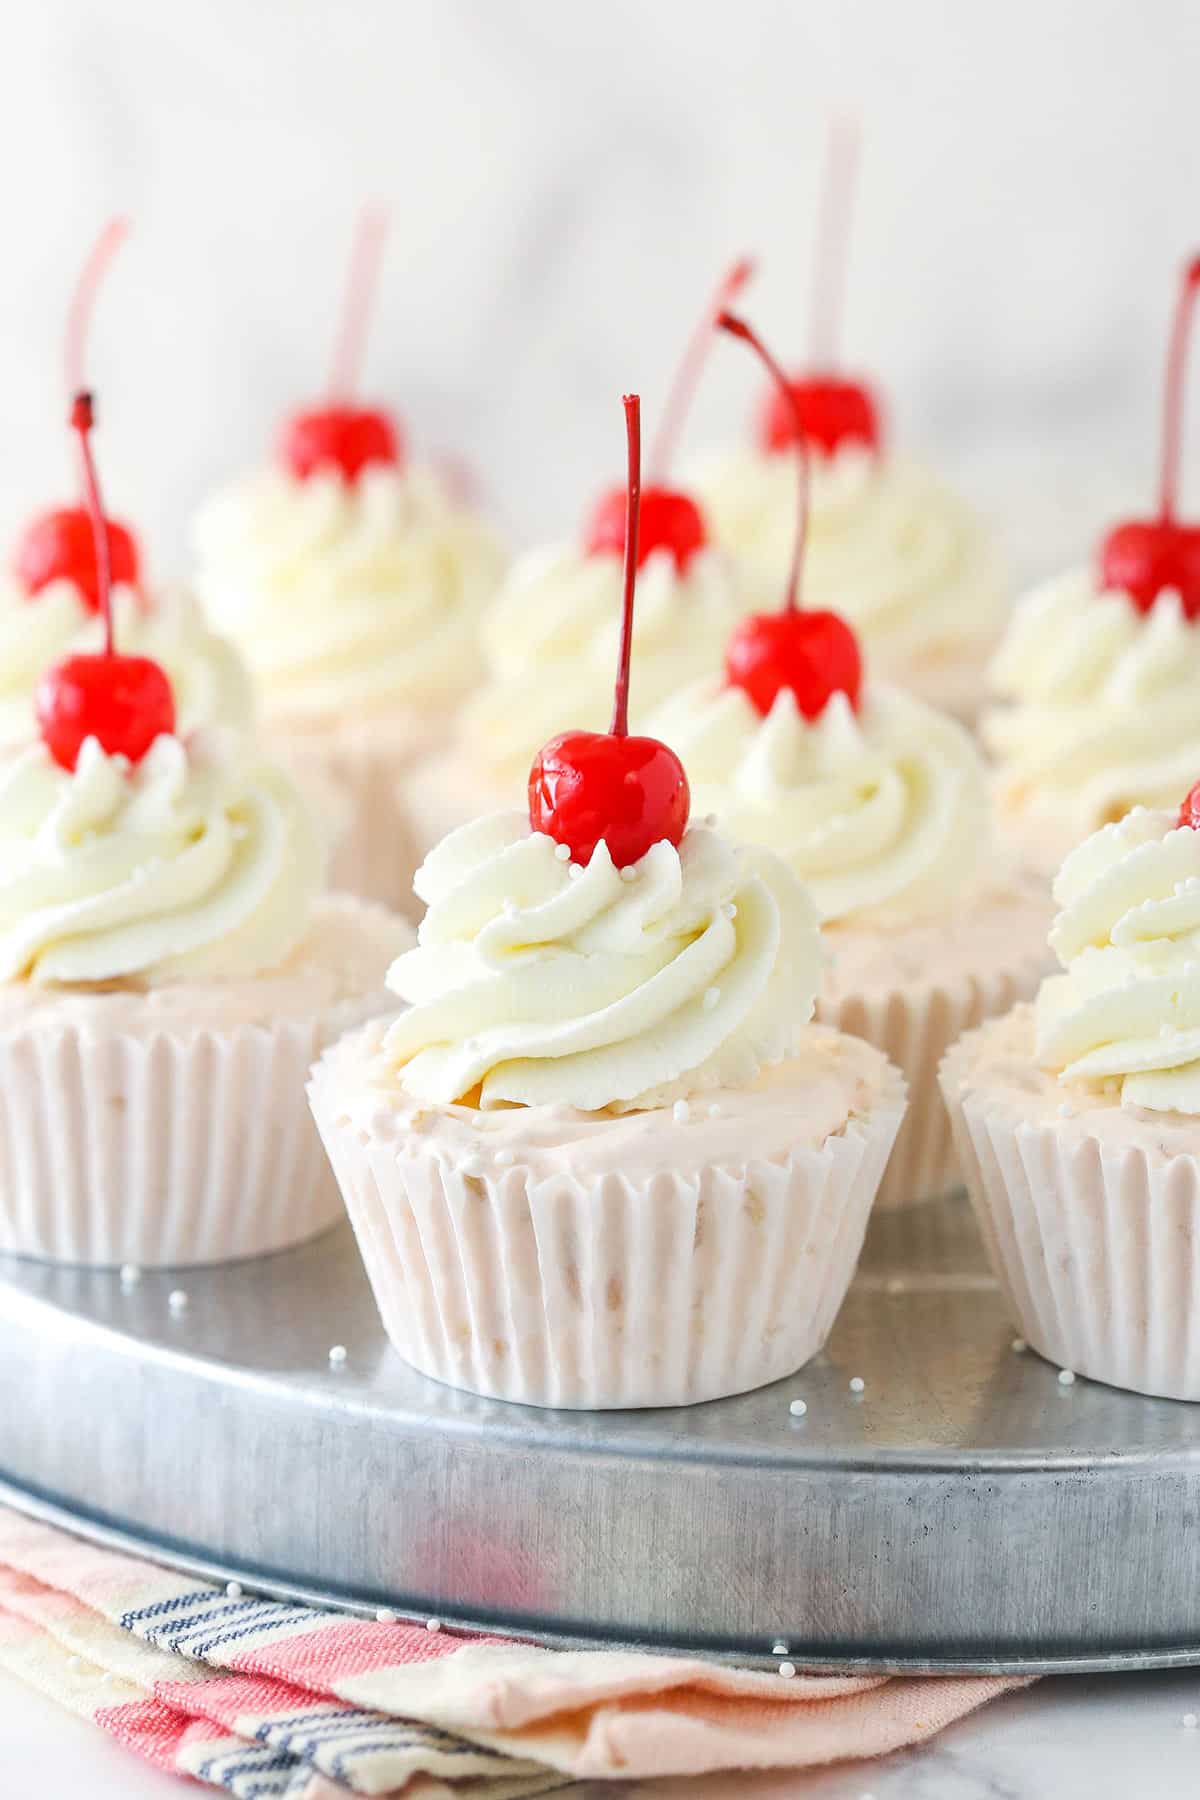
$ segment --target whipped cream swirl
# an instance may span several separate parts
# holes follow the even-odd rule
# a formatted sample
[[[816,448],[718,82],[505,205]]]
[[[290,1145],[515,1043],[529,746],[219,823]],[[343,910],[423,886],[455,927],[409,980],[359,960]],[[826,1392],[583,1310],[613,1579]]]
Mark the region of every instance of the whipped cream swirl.
[[[1137,808],[1121,821],[1107,826],[1080,845],[1065,861],[1053,888],[1059,911],[1049,941],[1067,971],[1044,981],[1036,1003],[1037,1060],[1064,1081],[1119,1087],[1123,1104],[1200,1115],[1200,832],[1177,824],[1177,812]]]
[[[348,714],[383,712],[400,700],[423,710],[464,693],[479,669],[478,615],[503,573],[504,556],[495,537],[427,468],[371,466],[351,484],[334,471],[299,480],[283,469],[266,469],[211,499],[196,520],[197,588],[215,618],[237,641],[264,687],[264,702],[277,722],[303,726],[342,722]]]
[[[968,506],[921,467],[847,445],[830,457],[812,457],[810,522],[805,567],[805,604],[841,611],[861,634],[875,666],[898,677],[965,653],[982,653],[996,639],[1005,611],[1004,577],[986,533]],[[757,590],[778,598],[786,578],[795,534],[796,474],[793,456],[744,446],[700,461],[693,474],[719,539],[752,571]]]
[[[64,984],[127,983],[152,986],[191,977],[216,978],[258,974],[279,966],[304,936],[324,876],[325,848],[294,786],[281,770],[260,760],[248,743],[222,730],[198,732],[186,745],[177,737],[161,736],[137,765],[105,754],[95,739],[86,741],[73,774],[58,767],[42,744],[34,744],[0,770],[0,979]]]
[[[1148,613],[1140,613],[1124,593],[1099,591],[1092,573],[1079,569],[1040,586],[1018,606],[989,672],[993,688],[1009,704],[988,713],[981,724],[985,741],[998,763],[997,802],[1003,815],[1061,821],[1065,834],[1078,839],[1123,816],[1132,805],[1175,806],[1200,771],[1200,626],[1187,622],[1176,594],[1162,594]]]
[[[428,906],[415,949],[395,961],[388,985],[411,1006],[387,1030],[380,1071],[417,1099],[445,1103],[476,1099],[484,1109],[510,1103],[622,1112],[667,1104],[707,1088],[748,1085],[762,1068],[790,1055],[813,1008],[820,972],[818,922],[811,900],[785,866],[763,852],[737,851],[709,829],[691,828],[678,848],[661,841],[633,868],[618,872],[603,842],[584,869],[568,865],[549,836],[531,833],[525,814],[489,815],[453,832],[427,857],[414,885]]]
[[[254,717],[254,691],[249,671],[233,644],[210,629],[194,599],[183,591],[170,591],[149,600],[123,585],[112,592],[116,642],[124,653],[151,657],[165,668],[175,697],[177,730],[182,737],[203,726],[217,725],[248,732]],[[73,582],[59,579],[30,599],[13,581],[0,581],[0,755],[25,746],[37,737],[32,694],[43,671],[69,654],[98,652],[103,646],[103,624],[99,614],[89,608]]]
[[[900,925],[945,913],[973,883],[987,848],[988,797],[983,764],[967,732],[953,720],[897,690],[876,684],[865,688],[857,715],[845,694],[834,694],[815,721],[803,717],[790,690],[783,690],[764,719],[742,690],[709,682],[682,692],[655,715],[648,728],[678,751],[688,771],[696,814],[711,813],[734,840],[770,846],[808,887],[824,921]]]
[[[575,546],[557,546],[528,553],[516,561],[485,617],[482,637],[489,677],[462,710],[463,743],[500,783],[524,785],[533,756],[550,737],[567,728],[605,730],[610,716],[621,619],[622,559],[612,554],[590,554]],[[695,554],[681,574],[668,550],[653,551],[640,570],[634,623],[632,701],[634,730],[667,695],[720,663],[726,642],[742,611],[732,567],[723,552],[705,548]]]

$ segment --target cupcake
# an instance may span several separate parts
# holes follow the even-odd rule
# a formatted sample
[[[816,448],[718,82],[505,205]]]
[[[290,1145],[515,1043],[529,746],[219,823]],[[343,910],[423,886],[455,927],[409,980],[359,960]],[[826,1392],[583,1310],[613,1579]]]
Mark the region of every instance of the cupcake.
[[[408,1011],[350,1034],[317,1064],[309,1095],[351,1216],[387,1333],[402,1356],[428,1375],[480,1393],[542,1405],[595,1408],[682,1404],[752,1388],[794,1371],[824,1342],[854,1269],[868,1212],[903,1112],[902,1080],[870,1045],[809,1023],[821,964],[816,909],[794,875],[769,853],[735,848],[705,826],[689,826],[687,777],[666,745],[627,733],[629,656],[637,546],[637,398],[629,398],[630,485],[621,662],[612,732],[567,731],[540,752],[529,781],[529,811],[488,815],[455,831],[425,860],[416,885],[427,906],[416,950],[398,959],[388,981]]]
[[[1183,272],[1168,360],[1160,497],[1157,518],[1123,522],[1107,534],[1092,565],[1041,585],[1018,606],[989,672],[997,704],[982,720],[983,737],[996,763],[995,798],[1000,830],[1030,866],[1050,876],[1071,848],[1103,825],[1121,819],[1134,805],[1174,805],[1200,761],[1200,729],[1194,704],[1200,660],[1200,535],[1176,517],[1183,362],[1200,270],[1200,259]]]
[[[347,1027],[393,1005],[382,988],[386,966],[410,934],[392,915],[342,896],[322,897],[323,840],[292,780],[239,735],[213,725],[179,736],[170,682],[157,662],[116,650],[104,568],[99,603],[110,632],[102,651],[73,653],[46,673],[37,690],[38,737],[0,769],[0,1251],[88,1265],[183,1266],[263,1253],[309,1237],[335,1221],[339,1205],[304,1104],[304,1075],[312,1059]],[[81,395],[74,410],[99,539],[103,524],[88,445],[90,403]]]
[[[1053,886],[1059,909],[1050,940],[1064,971],[1045,980],[1036,1000],[966,1036],[944,1061],[941,1080],[987,1248],[1025,1339],[1053,1363],[1120,1387],[1180,1399],[1200,1399],[1200,1285],[1196,1252],[1200,1229],[1200,792],[1196,788],[1180,812],[1141,808],[1094,834],[1069,854]]]
[[[1045,966],[1049,906],[1039,884],[1019,875],[990,850],[986,772],[969,733],[952,718],[884,683],[865,682],[858,639],[839,614],[799,607],[801,581],[807,586],[808,515],[793,480],[793,549],[785,603],[781,611],[744,618],[730,638],[722,673],[684,690],[655,714],[648,727],[677,750],[689,771],[695,807],[738,842],[772,848],[811,892],[822,919],[826,965],[817,1002],[817,1018],[872,1042],[902,1069],[909,1086],[910,1107],[877,1200],[886,1207],[941,1196],[962,1184],[936,1076],[940,1056],[961,1031],[1031,995]],[[785,379],[749,326],[726,314],[722,325],[755,348],[782,385]]]
[[[495,535],[434,468],[411,460],[394,416],[350,403],[351,374],[341,357],[333,389],[339,401],[292,417],[282,434],[275,462],[211,498],[195,520],[196,587],[213,617],[239,645],[260,685],[264,724],[270,745],[299,770],[330,780],[343,796],[345,830],[335,849],[334,875],[339,885],[384,902],[406,902],[414,862],[399,788],[400,772],[444,737],[446,718],[479,674],[479,618],[503,571],[504,557]]]

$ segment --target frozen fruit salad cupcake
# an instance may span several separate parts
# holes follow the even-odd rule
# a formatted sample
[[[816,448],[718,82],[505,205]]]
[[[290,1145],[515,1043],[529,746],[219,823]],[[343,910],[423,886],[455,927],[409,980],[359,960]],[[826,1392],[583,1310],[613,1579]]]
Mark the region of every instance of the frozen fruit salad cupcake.
[[[1173,805],[1200,763],[1200,714],[1196,706],[1200,664],[1200,528],[1185,526],[1176,517],[1184,359],[1200,272],[1200,258],[1183,272],[1168,357],[1158,517],[1119,524],[1103,541],[1093,565],[1043,584],[1019,605],[990,670],[998,705],[983,719],[984,738],[996,764],[995,795],[999,828],[1030,866],[1051,875],[1072,846],[1104,824],[1120,819],[1133,805]]]
[[[456,831],[427,858],[416,883],[428,907],[415,951],[399,959],[388,979],[410,1008],[392,1023],[350,1033],[313,1071],[311,1102],[350,1212],[387,1332],[402,1355],[425,1373],[474,1391],[537,1404],[595,1408],[689,1403],[757,1386],[795,1370],[823,1343],[852,1275],[871,1203],[903,1110],[901,1078],[871,1046],[809,1024],[820,963],[816,909],[794,876],[769,853],[735,849],[708,828],[688,825],[688,785],[679,761],[661,742],[627,735],[628,678],[637,529],[637,399],[629,399],[630,505],[621,668],[612,732],[566,732],[543,748],[529,778],[529,812],[489,815]]]
[[[1035,1001],[967,1036],[946,1058],[941,1078],[986,1246],[1026,1340],[1055,1364],[1118,1386],[1175,1398],[1200,1400],[1200,829],[1199,786],[1178,812],[1137,808],[1119,823],[1107,825],[1069,854],[1053,887],[1059,910],[1050,940],[1064,971],[1046,980]]]
[[[394,416],[350,403],[351,371],[343,355],[333,385],[337,402],[294,416],[285,427],[274,464],[241,480],[206,503],[195,522],[198,591],[217,622],[238,642],[260,684],[264,723],[270,742],[299,768],[331,779],[344,795],[345,829],[336,849],[335,875],[340,885],[385,901],[407,900],[413,860],[397,782],[402,769],[444,735],[447,716],[479,674],[479,617],[500,578],[505,560],[495,535],[432,468],[410,460]],[[370,233],[360,245],[359,264],[374,242]]]
[[[689,771],[696,812],[710,815],[735,841],[772,848],[811,892],[822,918],[826,965],[817,1004],[818,1018],[872,1042],[902,1068],[910,1087],[909,1110],[879,1194],[879,1205],[895,1205],[942,1195],[962,1184],[936,1076],[941,1053],[963,1030],[1032,996],[1045,966],[1049,905],[1038,884],[1017,877],[989,846],[987,776],[972,739],[959,723],[896,688],[864,681],[858,640],[837,613],[799,608],[806,512],[797,508],[793,470],[793,557],[785,608],[744,619],[729,639],[723,673],[684,690],[653,716],[649,728],[676,749]],[[727,315],[724,324],[770,358],[749,328]]]
[[[0,769],[0,1251],[94,1265],[182,1265],[256,1254],[306,1238],[334,1221],[339,1207],[304,1102],[304,1074],[315,1055],[349,1025],[394,1004],[382,989],[385,968],[410,934],[391,914],[345,897],[321,897],[325,845],[293,783],[245,739],[215,726],[178,736],[172,688],[160,664],[113,647],[106,563],[98,542],[100,612],[111,629],[101,652],[74,653],[48,671],[37,690],[40,737]],[[103,525],[87,441],[91,404],[81,395],[74,410],[98,541]]]

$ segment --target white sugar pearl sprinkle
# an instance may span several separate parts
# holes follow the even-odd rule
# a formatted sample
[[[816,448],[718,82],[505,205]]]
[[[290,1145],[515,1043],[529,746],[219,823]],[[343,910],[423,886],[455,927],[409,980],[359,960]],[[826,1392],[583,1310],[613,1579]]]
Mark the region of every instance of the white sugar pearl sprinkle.
[[[512,1165],[515,1161],[515,1153],[510,1149],[502,1148],[495,1153],[495,1162],[498,1167],[507,1167]]]
[[[379,1608],[375,1614],[376,1622],[382,1625],[386,1625],[395,1624],[397,1616],[395,1612],[387,1608]]]
[[[1073,1385],[1076,1380],[1076,1376],[1074,1372],[1068,1369],[1061,1369],[1057,1377],[1059,1384],[1065,1387]]]
[[[620,870],[620,879],[624,882],[631,883],[637,879],[637,870],[636,865],[627,865]]]
[[[1012,1351],[1017,1354],[1023,1354],[1027,1348],[1026,1340],[1020,1337],[1016,1337],[1012,1340],[1011,1347]]]
[[[434,1616],[427,1619],[425,1623],[425,1628],[429,1633],[434,1634],[439,1633],[442,1629],[442,1622],[439,1617]]]
[[[793,1678],[797,1673],[795,1664],[789,1661],[779,1663],[778,1674],[785,1679]]]
[[[859,1376],[856,1376],[849,1379],[849,1388],[851,1392],[858,1394],[865,1391],[865,1379]]]
[[[68,1660],[68,1666],[71,1671],[78,1671],[84,1667],[84,1659],[77,1654],[72,1654]]]
[[[328,1350],[328,1359],[331,1365],[340,1365],[345,1363],[347,1359],[347,1350],[344,1344],[335,1344]]]
[[[168,1299],[168,1306],[172,1312],[180,1312],[186,1309],[188,1305],[188,1295],[186,1291],[181,1289],[171,1290]]]
[[[808,1412],[807,1403],[802,1399],[793,1399],[789,1405],[789,1413],[794,1417],[802,1417]]]
[[[564,862],[570,862],[570,847],[564,844],[556,844],[554,848],[554,855],[557,860]]]
[[[483,1174],[484,1166],[482,1158],[475,1154],[471,1154],[464,1158],[460,1166],[462,1175],[468,1177],[477,1177]]]
[[[710,1119],[716,1119],[722,1117],[722,1109],[720,1105],[714,1102],[709,1104],[706,1109],[707,1115]]]
[[[772,1650],[772,1654],[777,1657],[786,1657],[789,1648],[788,1643],[784,1640],[778,1638],[773,1645]]]
[[[1195,1730],[1200,1723],[1200,1717],[1194,1712],[1189,1712],[1184,1714],[1181,1721],[1184,1728],[1188,1730]]]
[[[686,1124],[691,1118],[691,1108],[687,1100],[677,1100],[672,1107],[672,1117],[674,1122],[678,1124]]]
[[[731,920],[737,918],[737,907],[735,903],[731,902],[723,903],[722,912],[726,919]]]
[[[583,870],[581,865],[575,863],[571,863],[568,868],[568,875],[570,879],[577,880],[582,876]]]
[[[226,1583],[225,1591],[226,1596],[232,1599],[240,1599],[243,1595],[244,1590],[242,1584],[236,1580],[232,1580]]]
[[[120,1267],[119,1278],[122,1286],[127,1287],[135,1286],[140,1282],[142,1270],[136,1264],[126,1263]]]

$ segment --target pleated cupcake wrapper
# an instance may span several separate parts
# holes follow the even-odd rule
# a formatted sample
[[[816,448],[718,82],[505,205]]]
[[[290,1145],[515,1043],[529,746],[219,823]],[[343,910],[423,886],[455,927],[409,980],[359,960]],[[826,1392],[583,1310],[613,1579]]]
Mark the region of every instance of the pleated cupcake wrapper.
[[[0,1034],[0,1252],[91,1266],[180,1267],[250,1257],[303,1241],[333,1224],[341,1214],[339,1196],[306,1105],[305,1084],[311,1063],[340,1033],[395,1004],[383,994],[330,1009],[318,1017],[176,1036],[164,1032],[141,1035],[42,1024]]]
[[[520,1164],[476,1175],[354,1126],[344,1115],[335,1067],[325,1058],[309,1086],[313,1109],[343,1193],[386,1331],[403,1358],[435,1379],[481,1394],[543,1406],[610,1408],[685,1404],[752,1389],[796,1371],[823,1345],[853,1275],[873,1198],[903,1114],[902,1085],[894,1075],[868,1119],[854,1120],[817,1150],[799,1148],[783,1163],[748,1160],[744,1167],[709,1166],[691,1174],[661,1172],[638,1184],[615,1172],[590,1181],[559,1175],[536,1182]]]
[[[1081,1119],[1041,1123],[1021,1118],[978,1091],[964,1090],[970,1044],[956,1047],[945,1060],[942,1078],[970,1194],[989,1256],[1026,1341],[1055,1365],[1116,1386],[1170,1398],[1200,1400],[1200,1156],[1151,1157],[1137,1146],[1112,1147],[1089,1135]]]
[[[963,1187],[963,1173],[938,1081],[938,1067],[945,1052],[965,1032],[1033,997],[1045,972],[1046,956],[1041,952],[1011,965],[946,982],[907,986],[888,992],[852,994],[837,999],[819,998],[815,1016],[822,1023],[869,1042],[902,1071],[908,1085],[909,1105],[875,1203],[878,1207],[894,1208],[947,1195]]]
[[[358,736],[348,733],[344,736],[287,736],[279,740],[279,750],[302,783],[333,797],[336,827],[330,876],[330,886],[391,907],[410,918],[419,918],[421,909],[412,892],[412,880],[423,853],[404,798],[402,775],[420,753],[420,741],[415,734],[411,747],[377,742],[367,733]]]

